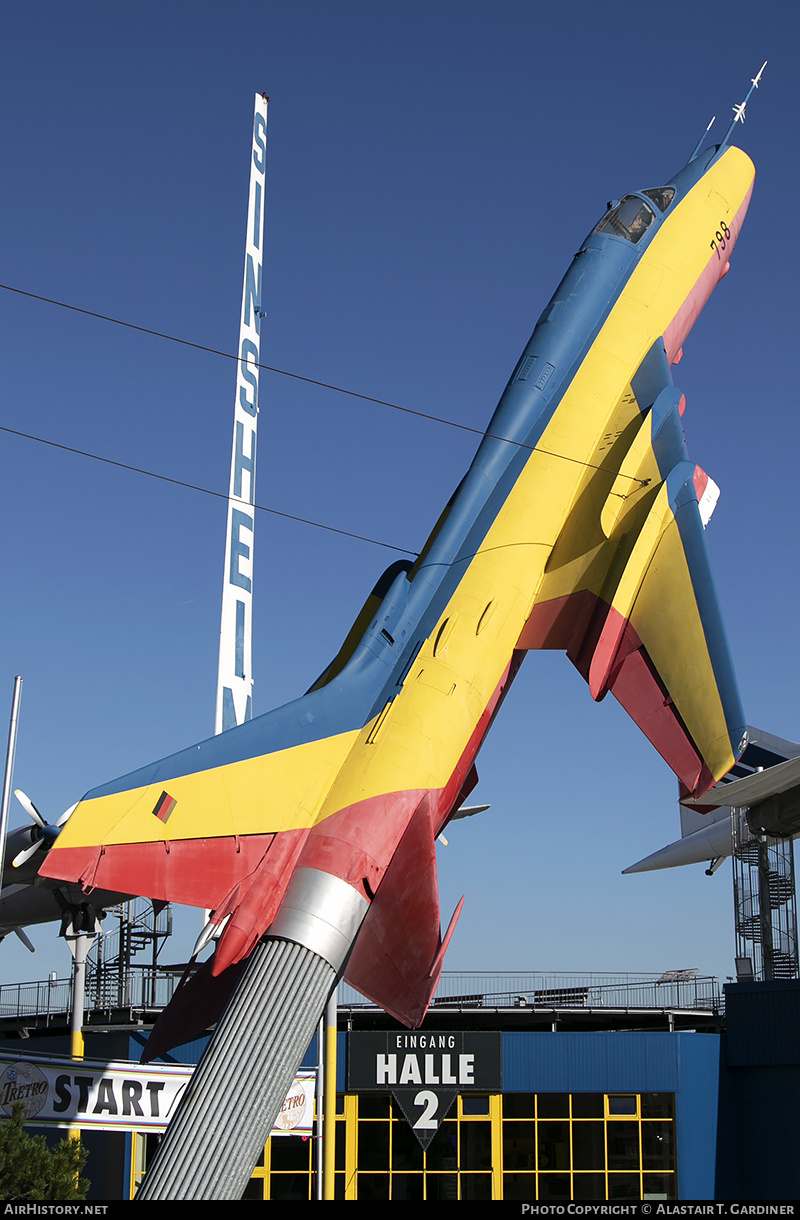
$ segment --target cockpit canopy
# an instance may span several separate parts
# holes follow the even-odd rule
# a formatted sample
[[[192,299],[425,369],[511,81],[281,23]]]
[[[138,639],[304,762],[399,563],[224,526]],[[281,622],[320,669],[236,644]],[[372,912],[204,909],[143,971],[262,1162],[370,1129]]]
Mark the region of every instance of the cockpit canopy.
[[[655,212],[643,199],[636,195],[626,195],[615,206],[611,207],[596,227],[594,233],[609,233],[627,240],[635,244],[639,241],[655,218]],[[652,201],[660,211],[665,211],[674,197],[675,191],[671,186],[645,190],[641,193]]]
[[[646,196],[656,204],[660,211],[665,212],[675,195],[675,188],[668,186],[643,190],[641,193]]]

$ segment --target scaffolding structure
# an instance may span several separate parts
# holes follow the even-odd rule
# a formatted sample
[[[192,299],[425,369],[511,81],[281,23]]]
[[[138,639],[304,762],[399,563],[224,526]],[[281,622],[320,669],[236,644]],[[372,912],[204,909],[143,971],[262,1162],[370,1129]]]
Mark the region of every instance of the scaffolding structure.
[[[732,815],[733,871],[737,976],[741,982],[799,978],[795,874],[792,838],[752,833],[745,810],[733,808]]]

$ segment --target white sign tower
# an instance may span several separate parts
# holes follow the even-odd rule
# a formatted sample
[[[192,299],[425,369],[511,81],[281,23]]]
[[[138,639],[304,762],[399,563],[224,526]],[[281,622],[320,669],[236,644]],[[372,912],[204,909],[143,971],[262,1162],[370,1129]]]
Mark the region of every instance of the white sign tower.
[[[264,94],[255,96],[244,276],[240,325],[236,390],[221,619],[218,676],[214,732],[219,733],[249,720],[252,714],[252,589],[256,454],[259,386],[260,330],[262,315],[262,278],[267,114],[268,99]]]

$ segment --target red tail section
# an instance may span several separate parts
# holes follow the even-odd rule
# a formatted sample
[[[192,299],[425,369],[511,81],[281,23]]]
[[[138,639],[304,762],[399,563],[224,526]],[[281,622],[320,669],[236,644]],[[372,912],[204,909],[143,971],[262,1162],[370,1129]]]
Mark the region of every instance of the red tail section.
[[[416,1029],[422,1022],[440,977],[445,952],[463,903],[463,897],[442,941],[440,930],[433,813],[430,796],[426,795],[419,804],[398,846],[391,863],[372,902],[345,970],[346,981],[405,1025]]]

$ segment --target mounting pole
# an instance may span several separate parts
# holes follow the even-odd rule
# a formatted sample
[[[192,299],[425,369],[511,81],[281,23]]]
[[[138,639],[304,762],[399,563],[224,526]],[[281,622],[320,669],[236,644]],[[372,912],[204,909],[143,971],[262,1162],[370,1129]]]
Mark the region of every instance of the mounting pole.
[[[0,811],[0,891],[2,887],[2,879],[5,862],[5,848],[8,818],[8,813],[12,782],[16,747],[19,708],[21,699],[22,677],[18,675],[14,680],[14,688],[12,702],[2,797],[2,807]]]

